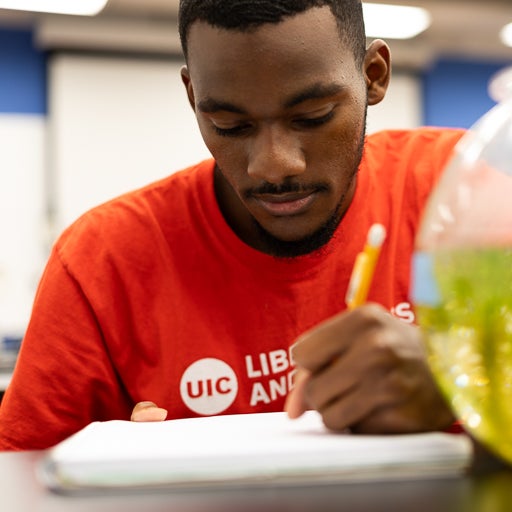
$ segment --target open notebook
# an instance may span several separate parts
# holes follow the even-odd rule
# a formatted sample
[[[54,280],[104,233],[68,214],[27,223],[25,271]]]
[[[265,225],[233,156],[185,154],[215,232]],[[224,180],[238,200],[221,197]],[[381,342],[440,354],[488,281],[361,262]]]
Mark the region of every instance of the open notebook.
[[[324,426],[318,413],[310,411],[297,420],[291,420],[283,413],[236,415],[174,420],[156,423],[140,423],[113,421],[93,423],[48,451],[39,468],[39,473],[46,485],[54,490],[67,491],[91,489],[148,488],[156,487],[181,488],[221,486],[284,485],[309,483],[422,478],[461,474],[469,466],[472,456],[472,446],[468,436],[440,433],[380,436],[341,434],[328,431]]]

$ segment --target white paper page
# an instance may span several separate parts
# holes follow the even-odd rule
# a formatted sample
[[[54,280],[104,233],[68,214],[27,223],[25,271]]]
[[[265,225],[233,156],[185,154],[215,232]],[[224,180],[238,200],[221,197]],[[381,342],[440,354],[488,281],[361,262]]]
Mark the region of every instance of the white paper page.
[[[267,480],[291,482],[295,479],[302,480],[308,476],[312,479],[343,479],[388,478],[391,473],[408,477],[426,474],[446,474],[460,472],[468,465],[471,455],[471,445],[467,436],[438,433],[392,436],[369,436],[332,433],[325,428],[318,413],[310,411],[297,420],[289,420],[284,413],[251,414],[175,420],[153,423],[139,423],[115,421],[92,424],[51,450],[47,459],[46,469],[51,468],[57,479],[72,485],[109,486],[165,484],[182,485],[193,483],[245,482]]]

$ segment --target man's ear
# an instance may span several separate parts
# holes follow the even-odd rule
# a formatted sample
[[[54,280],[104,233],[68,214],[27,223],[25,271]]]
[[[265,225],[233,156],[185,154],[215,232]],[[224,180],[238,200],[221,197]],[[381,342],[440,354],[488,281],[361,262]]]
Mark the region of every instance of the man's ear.
[[[183,66],[181,69],[181,77],[182,81],[185,86],[187,94],[188,99],[191,106],[195,113],[195,98],[193,88],[191,81],[189,72],[187,66]]]
[[[366,52],[363,68],[368,94],[368,104],[373,105],[378,104],[384,98],[390,81],[391,73],[391,61],[390,50],[387,44],[381,40],[376,40],[371,43]]]

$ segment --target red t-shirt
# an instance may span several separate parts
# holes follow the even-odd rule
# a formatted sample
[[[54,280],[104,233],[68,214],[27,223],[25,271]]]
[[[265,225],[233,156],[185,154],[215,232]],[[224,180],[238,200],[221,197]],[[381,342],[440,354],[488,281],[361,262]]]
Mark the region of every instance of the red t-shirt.
[[[0,409],[0,449],[36,449],[49,447],[95,420],[128,419],[135,403],[149,399],[169,411],[168,419],[203,415],[282,411],[293,371],[288,349],[302,332],[345,309],[345,293],[356,254],[363,248],[369,227],[376,221],[385,225],[387,233],[368,298],[381,304],[406,321],[415,320],[409,301],[409,274],[415,234],[426,199],[462,132],[451,130],[421,129],[412,131],[387,131],[368,137],[353,201],[329,245],[313,254],[293,259],[278,259],[254,250],[242,242],[226,224],[215,199],[213,185],[213,161],[209,160],[91,210],[65,231],[55,245],[36,294],[32,317],[27,330],[12,381]]]

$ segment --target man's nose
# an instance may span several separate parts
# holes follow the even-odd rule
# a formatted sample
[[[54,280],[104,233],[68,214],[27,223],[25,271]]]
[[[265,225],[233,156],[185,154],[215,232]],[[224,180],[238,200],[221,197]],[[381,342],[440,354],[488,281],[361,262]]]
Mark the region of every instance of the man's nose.
[[[305,172],[306,168],[306,163],[305,156],[298,138],[293,132],[282,127],[273,126],[261,128],[259,132],[255,137],[251,146],[250,151],[247,171],[250,176],[256,179],[277,184],[281,183],[287,178],[295,177]]]

